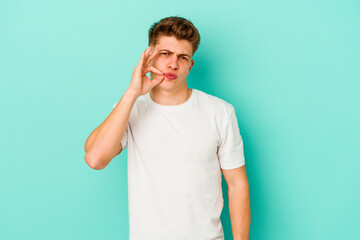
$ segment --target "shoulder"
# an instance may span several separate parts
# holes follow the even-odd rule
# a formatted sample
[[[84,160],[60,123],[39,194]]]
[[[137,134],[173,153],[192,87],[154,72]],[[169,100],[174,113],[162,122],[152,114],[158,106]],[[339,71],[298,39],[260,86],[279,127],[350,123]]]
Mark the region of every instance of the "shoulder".
[[[217,115],[219,114],[222,116],[230,116],[235,110],[234,106],[232,104],[221,98],[210,94],[200,90],[197,90],[198,95],[199,103],[205,107],[210,111],[214,111]]]

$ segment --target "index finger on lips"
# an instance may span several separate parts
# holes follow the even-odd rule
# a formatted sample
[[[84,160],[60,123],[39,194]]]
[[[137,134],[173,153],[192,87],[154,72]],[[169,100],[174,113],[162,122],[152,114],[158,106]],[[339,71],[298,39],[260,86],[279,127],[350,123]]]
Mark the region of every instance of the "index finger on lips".
[[[146,69],[146,73],[150,72],[150,71],[160,75],[163,75],[163,72],[162,72],[156,68],[152,66],[148,66]]]

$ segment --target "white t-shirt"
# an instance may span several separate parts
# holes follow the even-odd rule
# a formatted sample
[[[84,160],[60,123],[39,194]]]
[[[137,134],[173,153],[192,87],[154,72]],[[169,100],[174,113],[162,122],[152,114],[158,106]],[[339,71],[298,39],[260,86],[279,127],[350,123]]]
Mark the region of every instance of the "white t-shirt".
[[[221,169],[231,169],[239,167],[245,164],[243,149],[243,143],[240,133],[234,107],[226,101],[199,90],[193,88],[191,97],[182,104],[169,106],[156,103],[151,98],[149,93],[138,97],[132,109],[125,133],[121,141],[123,148],[128,148],[128,195],[129,217],[129,240],[224,240],[224,234],[220,217],[223,207],[223,199],[221,183],[222,179]]]

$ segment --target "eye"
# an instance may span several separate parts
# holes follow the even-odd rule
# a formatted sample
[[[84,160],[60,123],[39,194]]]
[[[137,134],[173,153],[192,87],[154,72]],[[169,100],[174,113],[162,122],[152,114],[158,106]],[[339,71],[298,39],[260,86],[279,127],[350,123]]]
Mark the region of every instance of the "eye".
[[[181,57],[182,59],[187,60],[187,58],[185,57]]]
[[[160,53],[164,55],[169,54],[167,53]]]

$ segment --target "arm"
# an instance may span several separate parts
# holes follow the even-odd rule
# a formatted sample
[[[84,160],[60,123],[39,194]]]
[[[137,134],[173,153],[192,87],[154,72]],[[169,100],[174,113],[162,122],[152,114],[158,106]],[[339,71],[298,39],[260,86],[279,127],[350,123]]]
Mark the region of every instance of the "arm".
[[[138,97],[145,94],[151,90],[152,88],[161,83],[164,78],[164,74],[153,66],[151,65],[151,61],[157,56],[158,50],[151,51],[151,46],[143,52],[137,65],[134,69],[131,81],[129,87],[122,97],[121,99],[114,109],[109,115],[90,135],[86,141],[84,148],[86,153],[85,158],[86,163],[92,168],[99,170],[105,168],[114,157],[119,154],[122,150],[121,140],[126,130],[127,124],[130,117],[131,111]],[[147,72],[152,72],[158,75],[157,77],[151,80],[146,76]]]
[[[232,230],[234,240],[249,240],[250,224],[251,215],[250,210],[250,200],[248,180],[246,174],[245,166],[233,169],[222,169],[223,174],[226,181],[228,185],[229,207]]]
[[[86,153],[85,158],[86,163],[92,168],[99,170],[107,166],[112,159],[122,151],[122,146],[120,142],[125,132],[132,108],[138,96],[138,95],[131,91],[127,90],[122,97],[120,101],[109,115],[90,135],[86,140],[84,148]]]

